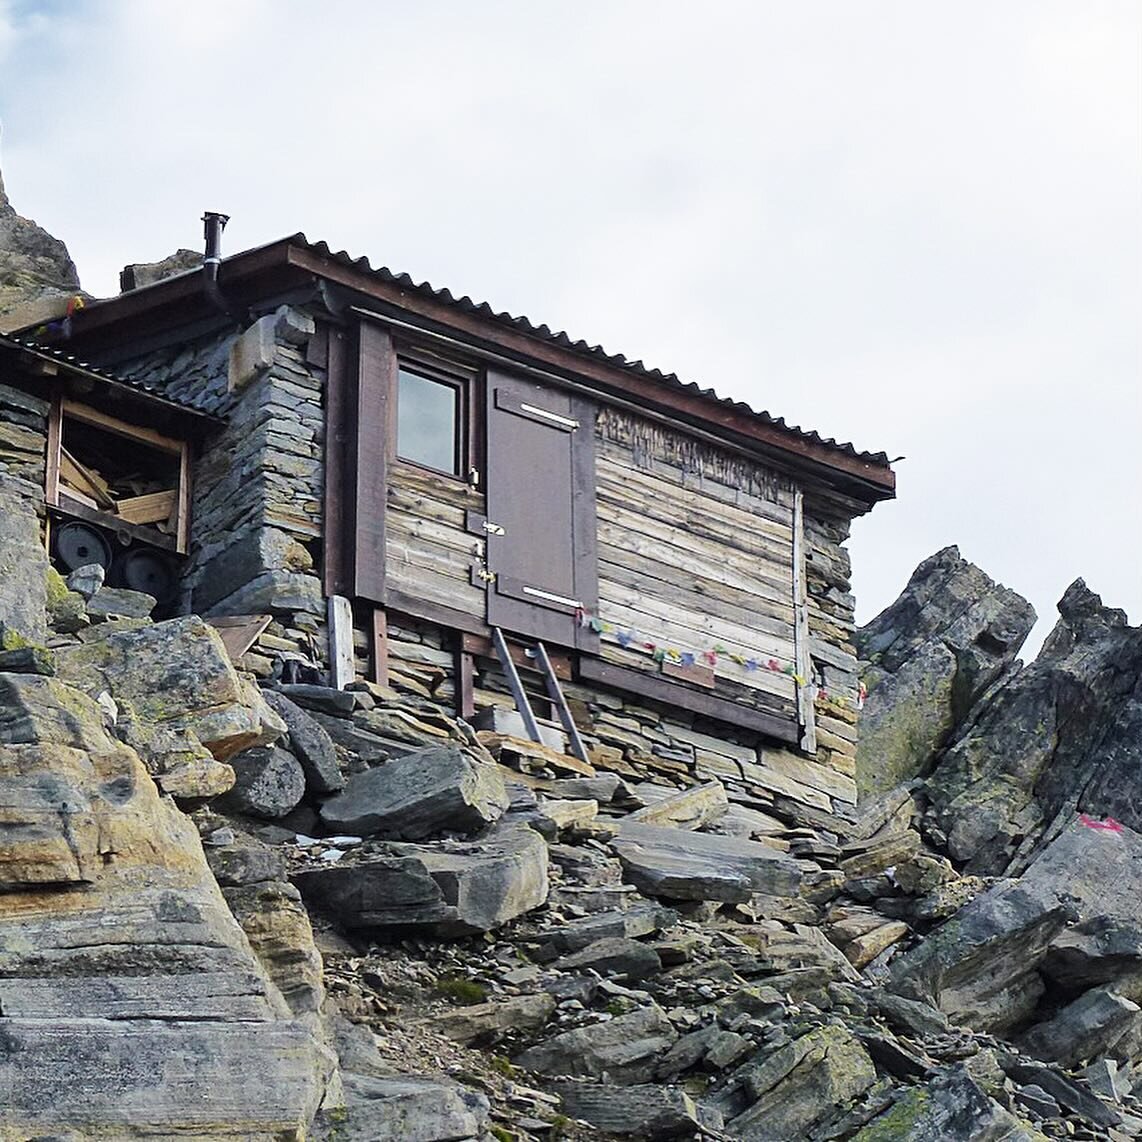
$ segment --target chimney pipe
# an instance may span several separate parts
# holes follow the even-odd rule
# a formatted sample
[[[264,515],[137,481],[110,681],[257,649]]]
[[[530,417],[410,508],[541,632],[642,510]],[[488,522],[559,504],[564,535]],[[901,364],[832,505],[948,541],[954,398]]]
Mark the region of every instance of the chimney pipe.
[[[207,212],[203,214],[205,250],[202,268],[204,292],[212,304],[221,311],[229,314],[229,309],[218,284],[218,277],[221,258],[221,235],[229,219],[228,215],[217,212]]]

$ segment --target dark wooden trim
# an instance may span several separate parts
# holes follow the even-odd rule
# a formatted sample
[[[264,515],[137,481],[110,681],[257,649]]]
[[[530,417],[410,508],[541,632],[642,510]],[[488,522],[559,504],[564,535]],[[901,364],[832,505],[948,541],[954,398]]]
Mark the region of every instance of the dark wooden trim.
[[[385,611],[378,606],[372,609],[370,636],[370,676],[372,681],[383,686],[389,686],[389,658],[388,651],[387,618]]]
[[[343,329],[332,327],[329,331],[327,346],[327,375],[325,392],[326,426],[324,453],[324,472],[325,476],[322,529],[323,543],[323,591],[326,596],[351,593],[348,570],[352,563],[352,553],[349,549],[355,529],[354,505],[346,502],[345,486],[354,486],[356,478],[356,437],[348,422],[348,404],[350,389],[348,336]]]
[[[781,741],[797,744],[800,734],[796,722],[778,717],[726,699],[692,690],[678,683],[583,656],[579,663],[579,674],[581,678],[620,690],[637,694],[735,726],[755,731]]]
[[[388,459],[392,438],[393,395],[395,391],[397,360],[390,334],[374,323],[363,322],[358,326],[357,353],[351,423],[355,426],[354,479],[351,488],[354,516],[353,537],[353,597],[385,603],[385,517]]]
[[[462,641],[458,640],[455,652],[455,677],[456,711],[461,718],[471,720],[475,715],[474,686],[474,663],[472,654],[463,649]]]

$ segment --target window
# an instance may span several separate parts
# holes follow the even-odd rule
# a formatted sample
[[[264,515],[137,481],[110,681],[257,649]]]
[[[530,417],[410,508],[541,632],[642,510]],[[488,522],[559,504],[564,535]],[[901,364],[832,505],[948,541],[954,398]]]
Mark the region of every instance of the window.
[[[414,370],[401,364],[398,373],[397,416],[397,454],[400,458],[452,475],[459,475],[462,467],[461,446],[461,424],[462,420],[461,389],[458,384]]]

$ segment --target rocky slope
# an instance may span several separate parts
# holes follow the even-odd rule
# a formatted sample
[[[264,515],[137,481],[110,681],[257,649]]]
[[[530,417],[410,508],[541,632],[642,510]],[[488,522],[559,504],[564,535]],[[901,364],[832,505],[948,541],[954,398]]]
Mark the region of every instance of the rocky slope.
[[[1030,617],[1027,606],[947,550],[922,565],[903,599],[866,629],[870,721],[930,727],[910,735],[906,781],[865,800],[857,824],[791,822],[770,808],[731,801],[718,783],[672,788],[594,766],[499,734],[476,734],[414,688],[279,686],[261,692],[232,668],[214,631],[193,616],[152,624],[149,600],[77,572],[70,591],[40,563],[40,590],[11,575],[0,586],[7,619],[0,663],[0,1090],[0,1137],[222,1137],[422,1140],[488,1139],[1128,1139],[1142,1132],[1142,839],[1128,810],[1142,740],[1136,732],[1139,634],[1078,584],[1063,599],[1059,626],[1032,667],[1013,659]]]

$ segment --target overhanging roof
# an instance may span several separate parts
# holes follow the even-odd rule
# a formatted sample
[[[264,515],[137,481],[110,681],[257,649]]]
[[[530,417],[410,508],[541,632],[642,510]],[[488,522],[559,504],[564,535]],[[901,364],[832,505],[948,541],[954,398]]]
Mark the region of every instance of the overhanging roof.
[[[408,315],[430,330],[445,331],[476,346],[490,347],[523,363],[593,382],[601,390],[624,394],[650,407],[658,407],[736,442],[760,446],[762,451],[783,453],[823,475],[833,474],[850,494],[870,505],[894,495],[895,477],[886,454],[858,451],[854,446],[790,424],[783,419],[664,372],[520,316],[496,311],[489,305],[381,267],[298,234],[230,257],[223,261],[218,281],[237,311],[318,280],[338,285],[391,315]],[[107,300],[90,303],[72,317],[72,338],[92,354],[119,353],[142,333],[181,327],[211,317],[212,311],[195,270]]]

